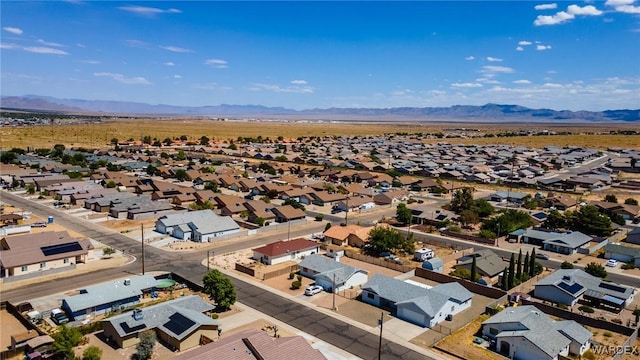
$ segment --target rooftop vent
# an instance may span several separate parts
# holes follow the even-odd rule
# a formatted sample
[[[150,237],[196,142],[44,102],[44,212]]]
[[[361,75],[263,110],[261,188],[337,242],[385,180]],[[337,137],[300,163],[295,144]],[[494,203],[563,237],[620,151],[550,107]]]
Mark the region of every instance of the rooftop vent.
[[[133,318],[138,321],[143,319],[143,314],[141,309],[134,309],[133,312]]]
[[[124,281],[124,285],[127,286],[131,284],[131,280],[130,278],[126,278]]]

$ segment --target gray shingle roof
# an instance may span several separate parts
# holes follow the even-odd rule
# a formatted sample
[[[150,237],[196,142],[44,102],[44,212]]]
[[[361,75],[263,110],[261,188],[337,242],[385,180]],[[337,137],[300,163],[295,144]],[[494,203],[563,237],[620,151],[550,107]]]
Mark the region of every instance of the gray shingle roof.
[[[82,293],[66,297],[63,299],[70,311],[74,312],[99,306],[99,305],[108,304],[133,297],[142,295],[142,290],[149,289],[153,287],[157,284],[157,280],[152,275],[143,275],[129,277],[130,285],[124,285],[124,280],[119,280],[111,282],[107,282],[85,288]]]
[[[640,257],[640,248],[626,246],[617,244],[612,244],[610,243],[605,246],[605,251],[608,252],[630,256],[635,258],[636,257]]]
[[[601,294],[602,296],[607,295],[626,300],[633,295],[634,288],[610,282],[605,282],[603,279],[590,275],[582,270],[578,269],[559,269],[543,279],[537,282],[535,286],[551,285],[562,289],[560,283],[570,284],[575,283],[579,284],[584,287],[587,291],[595,292]]]
[[[581,344],[583,344],[591,338],[593,334],[586,329],[575,321],[571,320],[566,320],[562,321],[556,321],[555,324],[556,329],[569,338]]]
[[[149,329],[160,328],[164,332],[179,340],[184,338],[203,325],[220,325],[219,321],[212,319],[202,313],[213,310],[214,306],[204,301],[199,296],[191,295],[141,309],[142,317],[140,320],[136,320],[131,312],[109,318],[103,321],[111,323],[121,337],[134,333]]]
[[[544,244],[545,243],[567,246],[572,248],[576,248],[588,242],[593,238],[580,232],[576,231],[564,233],[560,233],[548,231],[534,230],[530,229],[524,231],[523,236],[529,237],[542,240]]]
[[[239,226],[232,218],[225,216],[218,216],[211,210],[205,210],[182,212],[175,214],[169,214],[161,217],[156,221],[163,224],[167,227],[176,226],[180,226],[183,230],[187,229],[181,226],[185,225],[188,226],[191,230],[196,231],[201,234],[207,234],[235,230],[239,230]]]
[[[355,273],[359,271],[366,273],[366,271],[357,268],[325,257],[321,255],[314,254],[306,257],[300,262],[299,266],[303,268],[307,268],[317,273],[316,278],[321,277],[325,278],[330,281],[333,281],[333,277],[335,273],[335,281],[337,285],[343,284]]]
[[[500,312],[483,322],[482,325],[486,325],[504,323],[520,323],[524,328],[514,325],[514,329],[518,328],[518,330],[510,331],[502,331],[497,336],[498,338],[507,337],[523,337],[539,348],[544,352],[551,357],[555,357],[572,342],[572,341],[557,330],[553,320],[533,306],[527,304],[526,306],[512,307],[506,309]],[[569,328],[568,324],[562,326]],[[573,328],[569,331],[573,333]],[[579,334],[575,336],[580,336],[583,334]]]
[[[445,304],[451,298],[460,304],[472,298],[472,293],[456,282],[437,285],[430,289],[424,288],[376,273],[362,288],[375,293],[382,298],[389,300],[397,304],[409,303],[413,303],[426,313],[432,316],[436,314]]]

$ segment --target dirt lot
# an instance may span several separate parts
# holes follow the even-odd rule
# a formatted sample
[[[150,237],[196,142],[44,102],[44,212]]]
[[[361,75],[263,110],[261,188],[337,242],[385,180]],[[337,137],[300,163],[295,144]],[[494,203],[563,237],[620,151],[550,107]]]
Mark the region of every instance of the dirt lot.
[[[346,257],[341,257],[340,262],[349,265],[368,271],[369,279],[376,273],[385,275],[390,277],[394,277],[402,274],[401,272],[379,266],[350,258]]]
[[[481,323],[490,317],[489,315],[481,315],[465,326],[461,328],[449,336],[438,342],[436,346],[445,349],[462,357],[468,360],[501,360],[506,358],[491,351],[480,345],[473,344],[473,339],[478,333],[481,327]],[[484,345],[487,345],[485,341]]]
[[[20,334],[25,333],[28,331],[20,322],[20,321],[7,311],[3,309],[0,312],[0,351],[3,351],[9,348],[11,344],[11,336]]]

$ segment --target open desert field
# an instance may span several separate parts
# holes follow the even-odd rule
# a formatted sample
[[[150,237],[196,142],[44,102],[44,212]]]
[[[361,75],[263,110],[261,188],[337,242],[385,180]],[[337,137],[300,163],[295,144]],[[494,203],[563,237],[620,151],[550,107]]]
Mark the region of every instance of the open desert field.
[[[139,140],[148,135],[161,141],[168,137],[173,139],[184,135],[197,143],[202,135],[217,141],[235,140],[239,137],[259,137],[276,139],[281,135],[285,140],[305,136],[375,135],[396,133],[419,134],[432,134],[444,131],[448,128],[462,128],[479,130],[468,132],[456,132],[463,137],[440,139],[434,137],[420,136],[421,141],[430,142],[446,141],[451,143],[523,145],[533,147],[540,147],[550,145],[564,146],[569,145],[604,149],[608,147],[640,148],[640,135],[601,135],[597,134],[618,130],[633,130],[640,131],[640,126],[625,124],[533,124],[525,125],[515,124],[398,122],[360,122],[350,121],[346,122],[255,121],[222,121],[188,118],[160,119],[140,118],[142,119],[108,120],[98,124],[74,124],[0,128],[0,135],[3,140],[3,148],[21,147],[49,148],[56,144],[64,144],[69,147],[103,148],[109,146],[111,139],[116,138],[123,142],[129,139]],[[522,130],[524,129],[569,132],[569,135],[465,138],[465,136],[481,134],[494,134]]]

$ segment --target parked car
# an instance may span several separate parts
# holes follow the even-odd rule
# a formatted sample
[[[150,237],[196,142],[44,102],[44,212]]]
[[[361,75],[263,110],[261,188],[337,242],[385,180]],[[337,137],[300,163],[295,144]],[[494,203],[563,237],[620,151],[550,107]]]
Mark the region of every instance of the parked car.
[[[309,285],[305,290],[304,294],[308,296],[311,296],[319,293],[323,291],[323,289],[321,286],[312,284],[313,285]]]
[[[31,227],[47,227],[47,223],[45,222],[38,222],[31,224]]]
[[[27,312],[35,310],[34,309],[30,302],[23,302],[15,306],[20,313]]]
[[[617,266],[618,262],[617,260],[613,259],[609,259],[606,263],[605,265],[608,267],[613,267]]]
[[[61,325],[69,322],[69,319],[66,314],[59,309],[53,309],[51,313],[51,318],[53,322],[57,325]]]
[[[547,254],[541,253],[536,253],[536,258],[545,260],[549,260],[549,256]]]

